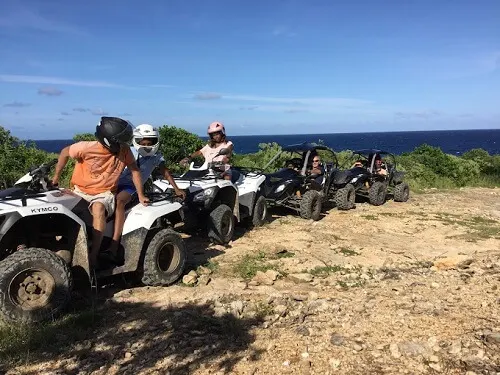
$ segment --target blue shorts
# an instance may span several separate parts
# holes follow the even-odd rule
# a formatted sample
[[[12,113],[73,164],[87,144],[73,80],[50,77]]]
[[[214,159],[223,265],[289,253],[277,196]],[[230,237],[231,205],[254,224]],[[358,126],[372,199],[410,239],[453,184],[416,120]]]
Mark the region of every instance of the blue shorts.
[[[132,195],[137,192],[135,186],[126,184],[124,185],[118,185],[117,193],[124,191]]]

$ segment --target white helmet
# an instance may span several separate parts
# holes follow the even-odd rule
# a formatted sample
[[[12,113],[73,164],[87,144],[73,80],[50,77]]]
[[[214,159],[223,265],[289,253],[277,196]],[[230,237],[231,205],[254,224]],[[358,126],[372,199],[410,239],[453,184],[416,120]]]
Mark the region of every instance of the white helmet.
[[[160,144],[159,139],[159,134],[158,130],[151,125],[147,124],[141,124],[134,129],[133,136],[133,140],[132,142],[134,147],[140,155],[144,157],[149,156],[155,155],[157,153]],[[140,145],[141,140],[146,139],[151,139],[153,143],[152,146],[144,146]]]

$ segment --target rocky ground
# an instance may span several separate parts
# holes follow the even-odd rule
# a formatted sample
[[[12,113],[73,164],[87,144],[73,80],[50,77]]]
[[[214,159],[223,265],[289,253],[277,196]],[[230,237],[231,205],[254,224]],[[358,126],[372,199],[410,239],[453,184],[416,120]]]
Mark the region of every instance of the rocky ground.
[[[413,196],[407,203],[386,202],[381,208],[359,203],[354,211],[342,212],[332,209],[318,222],[306,221],[294,216],[274,216],[271,223],[251,231],[239,230],[235,241],[227,247],[211,246],[198,237],[186,238],[190,252],[190,273],[184,277],[184,282],[167,288],[136,287],[102,290],[95,308],[99,319],[90,332],[58,352],[27,353],[26,359],[8,369],[7,374],[390,374],[500,374],[500,189],[478,189],[435,191]],[[63,341],[65,333],[62,328],[60,334]]]

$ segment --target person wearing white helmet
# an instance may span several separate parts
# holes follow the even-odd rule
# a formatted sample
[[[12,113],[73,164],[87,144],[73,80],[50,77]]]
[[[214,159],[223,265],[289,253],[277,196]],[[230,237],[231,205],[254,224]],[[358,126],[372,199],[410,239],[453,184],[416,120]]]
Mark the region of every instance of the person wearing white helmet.
[[[151,125],[147,124],[141,124],[134,129],[132,140],[133,148],[131,149],[141,173],[142,181],[145,182],[149,178],[156,167],[160,167],[160,172],[164,177],[173,187],[176,195],[185,199],[186,194],[183,190],[179,189],[169,170],[165,167],[165,160],[159,151],[160,141],[158,130]],[[115,222],[112,244],[106,253],[109,261],[119,264],[117,254],[125,219],[125,205],[130,202],[132,195],[137,192],[131,178],[131,171],[125,168],[120,177],[118,184],[118,193],[116,197]]]
[[[233,151],[233,143],[226,139],[226,134],[224,125],[220,122],[215,121],[208,126],[207,132],[209,136],[209,140],[206,145],[181,161],[181,165],[186,165],[194,157],[203,155],[205,160],[217,162],[217,160],[226,164],[226,169],[222,174],[225,180],[233,180],[236,175],[235,171],[231,170],[229,162]],[[220,155],[215,157],[222,148],[226,148],[230,151],[228,155]]]

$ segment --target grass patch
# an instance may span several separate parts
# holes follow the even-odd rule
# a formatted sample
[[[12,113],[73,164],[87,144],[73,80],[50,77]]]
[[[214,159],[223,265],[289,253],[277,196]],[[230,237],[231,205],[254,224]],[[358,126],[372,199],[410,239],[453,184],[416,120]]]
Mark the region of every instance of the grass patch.
[[[340,253],[344,255],[345,256],[353,256],[362,254],[354,250],[350,248],[346,247],[341,247],[335,250],[336,253]]]
[[[209,261],[203,265],[203,267],[207,268],[213,272],[211,273],[214,273],[219,270],[220,266],[218,262],[211,259]]]
[[[269,304],[265,302],[260,301],[256,304],[255,305],[254,309],[255,311],[255,315],[257,319],[262,319],[272,314],[273,312],[273,307]]]
[[[314,276],[319,277],[326,277],[331,274],[334,273],[347,270],[345,268],[339,265],[334,265],[332,266],[318,266],[313,269],[306,271],[307,272]]]
[[[47,353],[59,353],[66,350],[73,344],[93,336],[93,331],[99,326],[103,316],[93,310],[83,310],[85,311],[71,314],[67,314],[52,322],[40,323],[35,325],[17,324],[0,324],[0,363],[13,365],[23,362],[30,362],[30,357],[42,352]]]
[[[366,219],[367,220],[377,220],[377,216],[375,215],[362,215],[361,217]]]
[[[254,277],[258,271],[266,272],[268,270],[275,270],[280,272],[278,265],[268,263],[267,254],[261,251],[255,255],[245,255],[238,263],[233,266],[233,272],[238,276],[244,279],[248,280]]]
[[[398,213],[384,212],[380,212],[379,215],[389,217],[394,217],[399,215]]]
[[[475,242],[492,238],[496,239],[500,239],[500,223],[495,220],[478,216],[468,217],[464,215],[460,215],[445,213],[435,213],[435,219],[440,221],[446,225],[458,225],[467,228],[467,234],[454,236],[447,236],[447,238],[462,238],[469,242]]]

